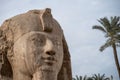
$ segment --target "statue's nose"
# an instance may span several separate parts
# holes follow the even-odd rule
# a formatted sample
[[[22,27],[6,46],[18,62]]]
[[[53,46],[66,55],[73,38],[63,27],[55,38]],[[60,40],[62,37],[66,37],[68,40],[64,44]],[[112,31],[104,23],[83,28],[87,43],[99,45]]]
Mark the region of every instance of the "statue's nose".
[[[47,39],[46,42],[46,44],[44,48],[46,54],[49,55],[55,55],[57,53],[55,51],[53,42],[51,40]]]

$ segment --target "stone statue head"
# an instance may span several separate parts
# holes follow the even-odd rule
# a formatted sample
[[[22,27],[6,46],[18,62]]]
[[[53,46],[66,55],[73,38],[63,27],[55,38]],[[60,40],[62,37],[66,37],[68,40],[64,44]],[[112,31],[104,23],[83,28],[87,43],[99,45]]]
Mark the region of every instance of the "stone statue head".
[[[71,70],[71,66],[70,55],[69,53],[67,44],[62,30],[60,26],[57,21],[53,18],[51,13],[51,9],[47,8],[43,10],[31,10],[26,13],[15,16],[5,21],[0,28],[0,60],[2,64],[1,73],[1,75],[13,78],[13,80],[59,80],[72,80]]]

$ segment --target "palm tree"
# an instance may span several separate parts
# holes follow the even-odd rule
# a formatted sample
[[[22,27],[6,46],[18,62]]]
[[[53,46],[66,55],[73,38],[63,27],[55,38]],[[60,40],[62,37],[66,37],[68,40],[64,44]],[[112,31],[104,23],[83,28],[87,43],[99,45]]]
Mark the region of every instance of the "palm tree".
[[[109,80],[111,79],[107,77],[106,78],[104,73],[103,75],[97,74],[99,75],[95,74],[91,77],[95,80]]]
[[[86,80],[87,78],[87,76],[86,75],[82,77],[83,76],[80,76],[76,75],[76,78],[71,79],[74,80]]]
[[[93,29],[96,29],[101,31],[105,34],[105,38],[107,38],[107,40],[105,44],[100,47],[100,51],[102,51],[106,49],[106,48],[111,46],[113,49],[113,51],[115,62],[119,76],[120,79],[120,67],[117,54],[117,48],[115,47],[120,46],[120,17],[114,16],[115,17],[111,17],[110,20],[108,18],[104,17],[105,18],[99,18],[101,19],[97,21],[102,25],[95,25],[94,24]]]

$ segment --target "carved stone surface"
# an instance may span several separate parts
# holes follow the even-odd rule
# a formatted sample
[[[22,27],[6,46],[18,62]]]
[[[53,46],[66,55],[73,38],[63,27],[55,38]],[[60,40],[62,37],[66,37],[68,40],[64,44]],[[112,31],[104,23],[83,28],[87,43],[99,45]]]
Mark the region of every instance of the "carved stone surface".
[[[0,74],[1,72],[0,80],[72,80],[71,65],[70,55],[69,53],[67,44],[62,30],[60,26],[57,21],[53,18],[51,14],[51,10],[48,8],[47,8],[43,10],[33,10],[29,11],[26,13],[15,16],[5,21],[0,28],[0,69],[1,67]]]

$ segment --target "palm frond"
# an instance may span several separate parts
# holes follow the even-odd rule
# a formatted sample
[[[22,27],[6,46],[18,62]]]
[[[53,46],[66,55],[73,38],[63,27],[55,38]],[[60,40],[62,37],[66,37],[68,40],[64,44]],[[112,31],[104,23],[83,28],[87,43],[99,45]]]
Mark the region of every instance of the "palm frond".
[[[79,76],[76,75],[76,79],[79,80]]]
[[[103,80],[110,80],[110,78],[106,78]]]
[[[87,80],[93,80],[93,78],[92,77],[88,77]]]
[[[120,27],[120,19],[118,23],[116,26]]]
[[[86,80],[87,79],[87,75],[85,75],[83,79],[84,80]]]
[[[108,47],[109,47],[113,44],[112,43],[110,40],[109,42],[107,42],[103,45],[101,46],[99,50],[102,52],[103,51]]]
[[[115,43],[120,43],[120,34],[118,34],[114,35],[114,39],[113,37]]]
[[[82,76],[79,76],[79,79],[82,80]]]
[[[116,45],[115,43],[116,47],[120,47],[120,43],[116,43]]]
[[[98,75],[98,79],[102,78],[101,77],[99,72]]]
[[[101,77],[101,79],[104,79],[105,75],[104,73]]]
[[[119,25],[119,23],[120,17],[114,16],[115,17],[111,17],[111,26],[114,27],[117,25]]]
[[[111,28],[110,21],[105,17],[103,18],[99,18],[101,19],[97,21],[101,23],[101,25],[104,25],[102,26],[106,28],[105,29],[109,32]]]
[[[103,27],[98,25],[94,25],[92,28],[92,29],[96,29],[101,31],[105,33],[106,33],[106,31]]]
[[[113,80],[113,76],[111,74],[111,80]]]
[[[112,32],[113,31],[116,33],[114,34],[119,33],[120,33],[120,27],[117,27],[117,24],[116,26],[112,28]]]
[[[72,78],[72,80],[77,80],[74,78]]]
[[[99,77],[95,74],[91,77],[95,79]]]

